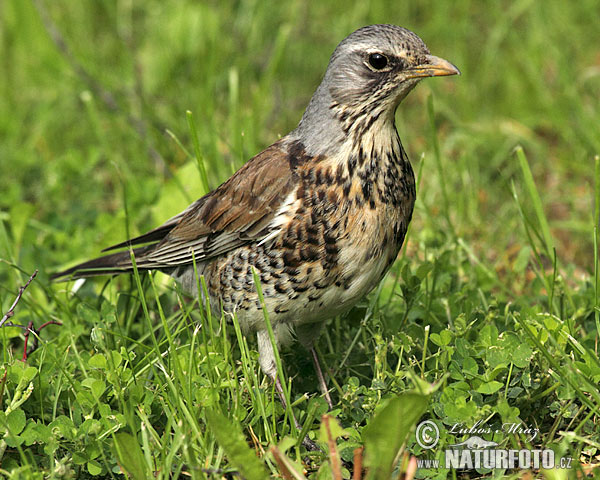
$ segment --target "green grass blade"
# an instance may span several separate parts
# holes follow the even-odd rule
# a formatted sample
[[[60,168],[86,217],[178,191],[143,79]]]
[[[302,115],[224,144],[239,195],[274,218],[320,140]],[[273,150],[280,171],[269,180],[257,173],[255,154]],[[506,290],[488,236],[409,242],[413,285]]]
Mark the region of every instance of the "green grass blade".
[[[525,189],[532,204],[535,214],[537,218],[544,242],[544,248],[548,257],[552,257],[552,252],[554,248],[554,244],[547,219],[543,207],[542,202],[527,160],[526,156],[522,147],[518,146],[515,150],[516,154],[525,184]]]
[[[207,409],[205,412],[207,423],[212,433],[226,453],[231,464],[241,473],[243,477],[249,480],[263,480],[268,477],[264,464],[259,460],[255,454],[248,446],[239,424],[233,422],[218,411],[214,409]]]
[[[594,202],[593,235],[594,265],[594,283],[595,287],[594,292],[594,303],[595,307],[594,311],[594,315],[596,327],[596,335],[600,336],[600,307],[599,303],[600,295],[600,280],[598,246],[598,231],[600,224],[600,156],[596,155],[594,159],[595,161],[595,180],[594,184],[595,188]]]
[[[186,116],[194,148],[195,159],[202,184],[204,190],[203,194],[210,192],[210,190],[206,168],[204,162],[204,158],[201,153],[197,130],[192,111],[186,111]]]
[[[293,422],[293,413],[291,407],[291,396],[285,376],[273,329],[266,306],[259,277],[254,267],[252,267],[253,278],[257,291],[270,341],[273,349],[277,370],[277,374],[280,381],[283,392],[286,402],[286,413],[290,422],[292,434],[300,441],[297,437],[298,433]]]
[[[456,237],[456,233],[450,214],[449,208],[450,204],[448,190],[446,183],[447,177],[445,174],[441,157],[441,152],[435,124],[435,115],[433,95],[429,95],[427,103],[432,145],[434,149],[434,157],[438,173],[441,189],[443,201],[443,205],[441,207],[447,224],[453,237]]]

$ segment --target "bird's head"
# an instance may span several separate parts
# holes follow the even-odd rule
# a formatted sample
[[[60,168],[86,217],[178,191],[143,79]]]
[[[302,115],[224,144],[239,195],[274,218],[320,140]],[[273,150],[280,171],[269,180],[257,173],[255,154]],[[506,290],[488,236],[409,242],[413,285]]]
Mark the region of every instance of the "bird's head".
[[[460,73],[456,67],[444,59],[431,55],[425,43],[414,33],[404,28],[393,25],[370,25],[354,32],[341,42],[332,55],[324,80],[327,84],[333,102],[350,109],[384,107],[392,112],[400,102],[419,81],[425,77],[455,75]]]
[[[401,101],[420,80],[426,77],[456,75],[461,73],[456,67],[444,59],[431,55],[425,43],[413,32],[395,25],[377,24],[358,29],[343,40],[334,51],[321,84],[313,96],[297,130],[306,140],[318,139],[319,146],[327,146],[343,140],[351,130],[364,132],[364,125],[374,125],[375,120],[382,120],[392,126],[396,108]]]

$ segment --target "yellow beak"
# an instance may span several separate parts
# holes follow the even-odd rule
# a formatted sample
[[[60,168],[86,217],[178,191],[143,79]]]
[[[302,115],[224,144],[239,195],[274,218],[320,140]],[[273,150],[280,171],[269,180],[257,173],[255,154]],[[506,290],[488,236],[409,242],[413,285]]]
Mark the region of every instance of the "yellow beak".
[[[432,55],[427,55],[425,62],[409,69],[404,72],[408,78],[415,78],[439,76],[459,75],[461,74],[458,68],[446,60]]]

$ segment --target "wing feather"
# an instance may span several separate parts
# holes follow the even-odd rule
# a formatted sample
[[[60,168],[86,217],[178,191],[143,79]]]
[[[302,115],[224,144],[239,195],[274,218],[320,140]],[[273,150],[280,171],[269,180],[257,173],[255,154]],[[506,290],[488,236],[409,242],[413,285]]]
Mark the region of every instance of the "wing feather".
[[[164,238],[146,256],[149,261],[159,264],[163,263],[172,266],[192,263],[194,258],[198,261],[210,259],[252,241],[259,241],[270,233],[269,226],[283,201],[297,185],[298,179],[290,165],[289,154],[279,141],[252,159],[226,182],[214,191],[201,199],[194,208],[189,208]]]
[[[250,242],[263,240],[270,232],[269,227],[280,207],[291,191],[297,187],[298,179],[292,168],[287,149],[283,148],[280,141],[276,143],[252,159],[226,182],[209,194],[202,198],[184,212],[157,229],[169,228],[168,234],[140,259],[142,266],[147,262],[155,268],[177,266],[210,259]],[[133,240],[135,241],[149,237],[154,231]]]
[[[280,225],[274,221],[280,209],[299,185],[299,176],[296,172],[297,166],[307,159],[302,145],[298,142],[291,142],[285,138],[272,145],[249,161],[228,180],[216,189],[195,202],[184,211],[168,220],[160,226],[144,234],[105,249],[110,250],[137,245],[147,244],[134,250],[137,267],[141,269],[168,269],[198,261],[206,261],[251,242],[260,242],[268,238]],[[56,274],[57,278],[71,273],[73,278],[89,276],[95,273],[86,273],[86,268],[97,267],[95,274],[109,273],[113,267],[116,272],[130,271],[132,267],[128,251],[114,253],[76,266],[64,272]]]

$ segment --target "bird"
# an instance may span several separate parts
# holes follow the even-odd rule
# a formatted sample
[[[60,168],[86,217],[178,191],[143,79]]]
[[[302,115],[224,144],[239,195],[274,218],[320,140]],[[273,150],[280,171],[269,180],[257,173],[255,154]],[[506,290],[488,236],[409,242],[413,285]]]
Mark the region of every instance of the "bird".
[[[256,335],[261,369],[276,384],[281,395],[274,350],[297,340],[311,355],[321,388],[331,409],[332,404],[314,346],[326,321],[347,311],[378,285],[397,257],[411,221],[416,194],[414,173],[395,126],[395,113],[399,104],[424,77],[459,75],[459,69],[446,60],[432,55],[423,41],[409,29],[389,24],[374,24],[356,30],[336,46],[323,77],[296,128],[253,157],[229,179],[153,230],[103,250],[117,251],[74,266],[53,275],[55,281],[131,272],[136,268],[141,271],[158,270],[173,276],[190,295],[198,296],[198,276],[203,275],[211,311],[236,317],[245,335]],[[267,310],[276,343],[271,342],[262,306]],[[259,279],[265,302],[261,303],[253,276]]]

